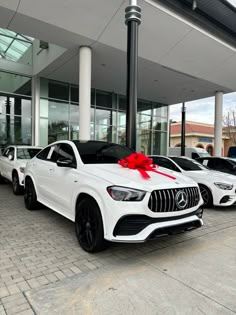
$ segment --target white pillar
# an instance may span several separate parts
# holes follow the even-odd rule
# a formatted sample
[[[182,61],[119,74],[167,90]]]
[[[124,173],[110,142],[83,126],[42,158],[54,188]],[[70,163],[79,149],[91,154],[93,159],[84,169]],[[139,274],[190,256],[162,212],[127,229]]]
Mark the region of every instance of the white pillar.
[[[40,78],[36,76],[32,78],[32,145],[39,146],[40,144]]]
[[[222,123],[223,105],[223,92],[219,92],[218,90],[215,95],[215,115],[214,134],[214,156],[216,156],[220,157],[221,155],[222,137]]]
[[[80,46],[79,67],[79,140],[90,140],[90,118],[91,96],[91,66],[92,52],[90,47]]]

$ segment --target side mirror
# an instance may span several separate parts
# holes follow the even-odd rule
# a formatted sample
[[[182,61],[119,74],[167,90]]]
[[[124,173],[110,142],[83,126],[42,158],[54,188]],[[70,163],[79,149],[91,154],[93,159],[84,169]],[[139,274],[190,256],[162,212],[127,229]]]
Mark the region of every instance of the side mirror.
[[[11,162],[14,158],[13,155],[10,154],[8,157],[8,158]]]
[[[65,167],[74,168],[75,166],[75,165],[71,159],[63,158],[59,158],[56,163],[57,163],[57,166],[60,167]]]

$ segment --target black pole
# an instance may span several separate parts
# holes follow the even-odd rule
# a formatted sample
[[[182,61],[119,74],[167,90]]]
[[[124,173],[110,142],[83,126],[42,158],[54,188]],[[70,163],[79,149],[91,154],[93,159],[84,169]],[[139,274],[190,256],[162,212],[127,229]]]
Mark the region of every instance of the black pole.
[[[181,132],[181,156],[185,156],[185,116],[186,110],[185,103],[183,103],[182,108],[182,117]]]
[[[137,5],[135,0],[131,0],[129,6],[125,9],[126,14],[125,16],[126,20],[125,22],[127,25],[127,89],[126,93],[127,97],[127,103],[126,126],[126,145],[132,149],[136,150],[136,127],[137,105],[137,94],[138,72],[138,27],[141,22],[141,8]]]

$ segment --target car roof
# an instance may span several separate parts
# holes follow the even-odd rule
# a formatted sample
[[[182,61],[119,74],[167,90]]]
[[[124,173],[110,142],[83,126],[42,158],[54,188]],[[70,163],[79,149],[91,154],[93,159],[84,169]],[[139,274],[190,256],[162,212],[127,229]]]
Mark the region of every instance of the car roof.
[[[8,147],[21,148],[30,148],[41,149],[44,147],[37,146],[23,145],[7,145],[9,146],[5,147],[5,149],[10,148]]]

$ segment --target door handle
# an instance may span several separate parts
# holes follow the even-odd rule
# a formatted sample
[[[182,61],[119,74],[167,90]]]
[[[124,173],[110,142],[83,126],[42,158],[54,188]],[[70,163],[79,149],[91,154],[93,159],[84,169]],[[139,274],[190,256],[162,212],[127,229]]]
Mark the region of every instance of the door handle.
[[[54,172],[56,170],[52,168],[49,169],[50,172]]]

